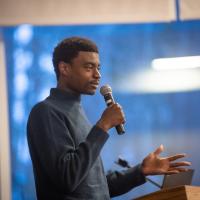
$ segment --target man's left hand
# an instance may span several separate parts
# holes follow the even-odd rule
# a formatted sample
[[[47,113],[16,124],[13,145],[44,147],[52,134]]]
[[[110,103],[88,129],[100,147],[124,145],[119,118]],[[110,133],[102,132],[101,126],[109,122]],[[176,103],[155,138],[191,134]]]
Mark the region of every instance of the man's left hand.
[[[174,162],[172,161],[175,161],[180,158],[182,158],[186,156],[186,154],[178,154],[168,157],[159,157],[159,155],[164,149],[163,145],[160,145],[156,150],[148,155],[143,161],[141,167],[143,174],[147,176],[148,175],[155,175],[172,174],[176,174],[180,172],[187,171],[188,169],[183,166],[190,166],[191,164],[191,163],[186,161]]]

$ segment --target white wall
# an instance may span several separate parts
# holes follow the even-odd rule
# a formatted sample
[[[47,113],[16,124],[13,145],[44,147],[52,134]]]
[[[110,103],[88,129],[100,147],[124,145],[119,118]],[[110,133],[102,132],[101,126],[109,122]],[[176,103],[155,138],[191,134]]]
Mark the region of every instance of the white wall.
[[[8,114],[8,108],[6,78],[6,73],[4,47],[3,42],[0,37],[0,199],[3,200],[9,200],[11,199],[11,195],[10,166],[10,150],[9,135]]]

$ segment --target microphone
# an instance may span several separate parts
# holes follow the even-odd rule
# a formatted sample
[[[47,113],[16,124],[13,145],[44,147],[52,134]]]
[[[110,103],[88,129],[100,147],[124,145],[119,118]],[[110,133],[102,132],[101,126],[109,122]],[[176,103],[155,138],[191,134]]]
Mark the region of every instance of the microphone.
[[[112,95],[112,90],[110,86],[109,85],[105,85],[100,88],[100,92],[104,97],[105,103],[106,101],[107,106],[109,106],[115,103],[114,99]],[[118,134],[120,135],[125,133],[125,130],[123,124],[119,124],[121,125],[118,125],[114,128],[116,128]]]

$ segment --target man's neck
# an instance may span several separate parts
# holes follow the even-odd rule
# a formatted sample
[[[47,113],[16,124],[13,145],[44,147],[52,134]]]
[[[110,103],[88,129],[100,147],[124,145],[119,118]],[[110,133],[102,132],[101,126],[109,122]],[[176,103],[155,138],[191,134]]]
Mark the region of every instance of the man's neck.
[[[66,86],[66,85],[61,84],[63,83],[58,82],[57,84],[57,88],[61,90],[63,90],[70,93],[77,95],[82,95],[78,93],[71,89],[67,87]]]

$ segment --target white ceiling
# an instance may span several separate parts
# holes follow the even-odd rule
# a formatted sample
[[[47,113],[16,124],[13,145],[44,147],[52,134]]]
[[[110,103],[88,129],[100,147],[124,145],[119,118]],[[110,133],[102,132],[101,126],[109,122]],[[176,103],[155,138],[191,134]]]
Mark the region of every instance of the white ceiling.
[[[179,0],[180,4],[180,19],[185,20],[200,19],[200,0]]]
[[[153,22],[158,22],[175,21],[177,17],[176,0],[100,0],[102,1],[96,0],[0,0],[0,25],[14,25],[27,23],[31,24],[42,25],[76,24],[117,23],[130,23]],[[200,0],[179,0],[179,15],[181,20],[194,19],[200,19]]]
[[[100,0],[0,0],[0,25],[13,25],[27,23],[41,25],[73,24],[110,23],[129,23],[148,22],[152,22],[169,21],[176,20],[175,5],[174,0],[104,0],[98,1]]]

